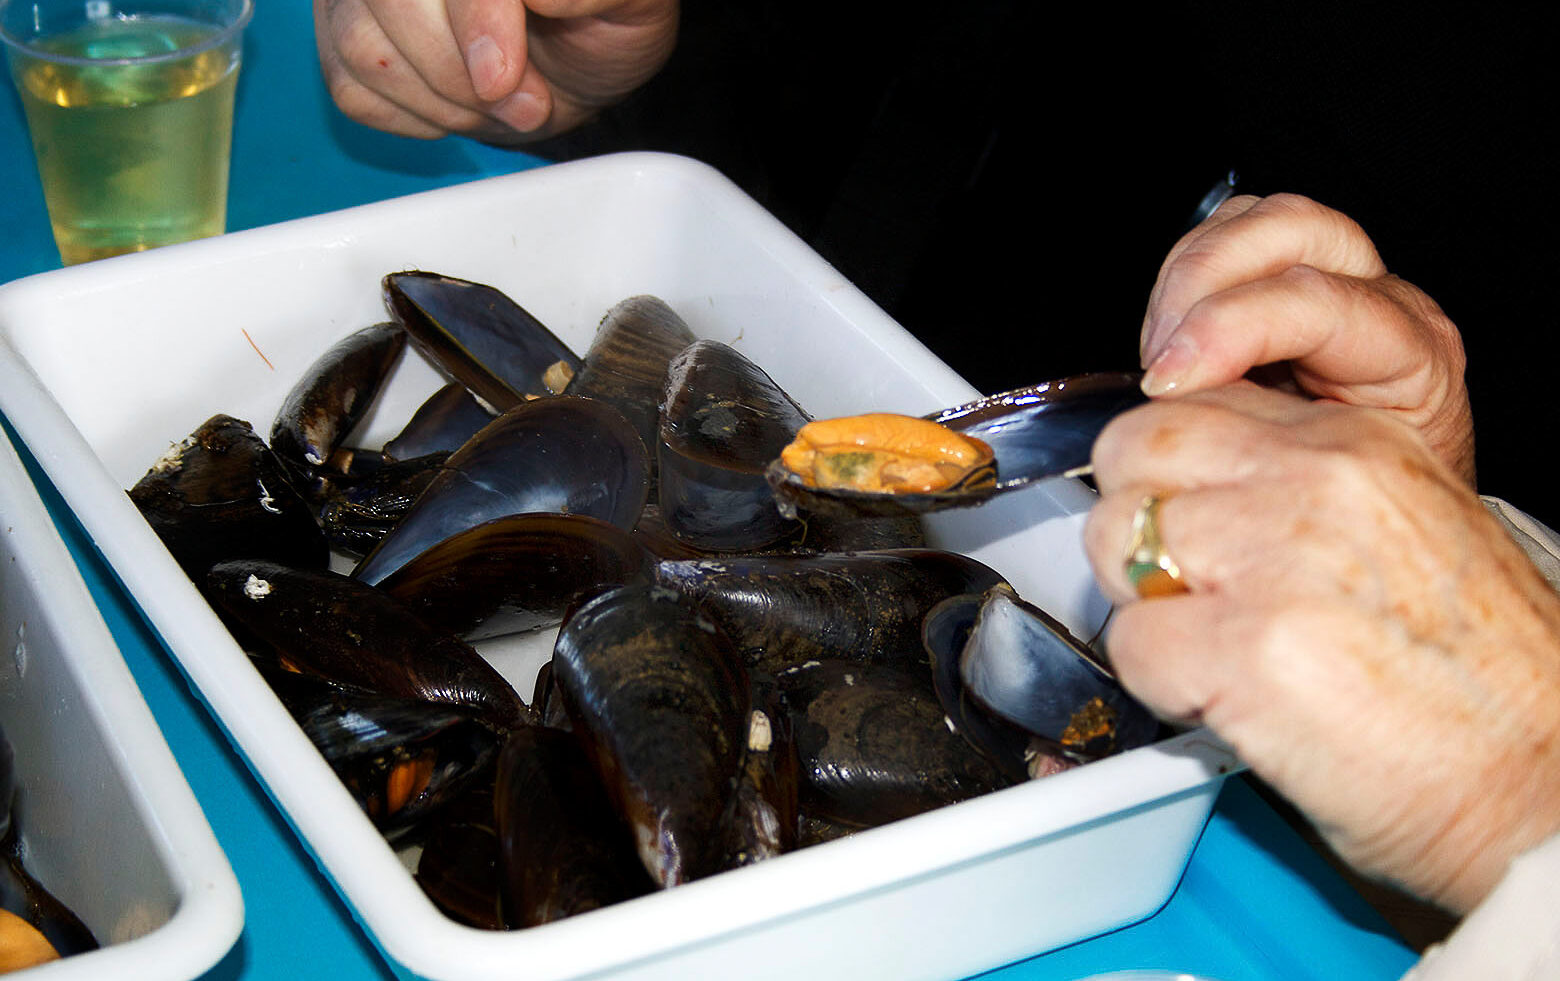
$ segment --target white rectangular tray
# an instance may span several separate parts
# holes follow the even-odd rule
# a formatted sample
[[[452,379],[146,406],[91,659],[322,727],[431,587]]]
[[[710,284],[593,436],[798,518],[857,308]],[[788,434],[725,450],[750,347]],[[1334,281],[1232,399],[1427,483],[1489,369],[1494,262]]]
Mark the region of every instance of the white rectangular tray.
[[[763,367],[815,416],[879,409],[918,413],[971,398],[972,389],[764,210],[709,167],[671,155],[625,154],[544,168],[29,278],[0,288],[0,406],[21,432],[169,648],[398,971],[435,979],[623,977],[956,978],[1124,925],[1153,913],[1172,892],[1233,758],[1205,733],[1193,733],[1054,777],[542,928],[505,934],[463,928],[438,914],[265,686],[123,493],[167,447],[217,411],[241,417],[266,433],[284,394],[314,357],[349,331],[386,318],[379,281],[388,272],[419,267],[500,287],[582,353],[606,309],[627,296],[650,292],[669,302],[699,334],[731,343]],[[1052,481],[989,506],[932,521],[934,543],[974,554],[1007,576],[1022,593],[1086,634],[1105,614],[1078,540],[1091,494],[1075,481]],[[356,439],[368,445],[391,435],[442,379],[411,354]],[[550,636],[482,648],[526,695]]]
[[[14,750],[18,817],[26,869],[89,926],[101,948],[52,962],[13,976],[62,981],[192,979],[206,972],[233,946],[243,924],[243,908],[237,881],[10,441],[0,431],[0,722]]]

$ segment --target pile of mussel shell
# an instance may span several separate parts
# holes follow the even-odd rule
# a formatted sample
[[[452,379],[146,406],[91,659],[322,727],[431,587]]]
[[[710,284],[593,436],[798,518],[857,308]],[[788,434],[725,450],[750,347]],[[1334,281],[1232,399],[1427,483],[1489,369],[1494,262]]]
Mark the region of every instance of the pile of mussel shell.
[[[917,515],[782,514],[764,472],[810,415],[734,346],[696,337],[674,310],[654,296],[630,296],[605,313],[590,348],[580,356],[499,289],[431,272],[396,272],[382,280],[389,319],[341,338],[298,380],[263,437],[248,422],[219,414],[171,447],[129,494],[378,829],[414,864],[417,881],[447,915],[477,927],[514,928],[548,922],[1053,773],[1154,739],[1155,721],[1125,694],[1091,648],[1014,594],[1001,574],[969,556],[927,547]],[[410,344],[449,378],[382,448],[347,443]],[[552,654],[525,697],[473,644],[556,629]]]

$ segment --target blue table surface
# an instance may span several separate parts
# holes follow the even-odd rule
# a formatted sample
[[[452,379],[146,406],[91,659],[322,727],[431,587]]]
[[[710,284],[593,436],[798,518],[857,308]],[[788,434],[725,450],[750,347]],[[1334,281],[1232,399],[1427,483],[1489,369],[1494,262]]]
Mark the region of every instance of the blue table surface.
[[[1135,967],[1172,967],[1230,981],[1397,978],[1415,957],[1386,923],[1240,777],[1229,781],[1175,894],[1159,912],[1139,924],[981,975],[991,981],[1058,981]],[[231,745],[14,432],[6,425],[239,879],[247,909],[241,939],[203,981],[328,978],[332,981],[363,981],[397,976]],[[261,0],[248,36],[237,101],[228,226],[237,230],[546,164],[536,157],[453,138],[423,143],[379,133],[349,122],[333,108],[320,80],[308,4]],[[0,259],[0,283],[59,267],[18,99],[9,88],[0,102],[0,217],[6,240]]]

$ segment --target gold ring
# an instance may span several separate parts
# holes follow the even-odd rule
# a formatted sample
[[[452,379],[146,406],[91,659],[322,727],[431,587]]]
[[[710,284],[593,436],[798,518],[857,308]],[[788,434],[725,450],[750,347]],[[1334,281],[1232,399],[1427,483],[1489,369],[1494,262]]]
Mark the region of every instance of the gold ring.
[[[1168,552],[1161,538],[1158,523],[1158,510],[1162,500],[1158,495],[1149,494],[1143,498],[1134,513],[1130,540],[1125,559],[1125,576],[1142,599],[1175,595],[1187,591],[1178,565]]]

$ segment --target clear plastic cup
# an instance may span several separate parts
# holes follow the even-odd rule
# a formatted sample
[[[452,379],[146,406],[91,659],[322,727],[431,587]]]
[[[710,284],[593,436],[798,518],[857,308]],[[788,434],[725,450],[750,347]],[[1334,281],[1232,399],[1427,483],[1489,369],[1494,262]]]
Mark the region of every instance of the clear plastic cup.
[[[62,261],[66,265],[223,233],[225,226],[234,97],[241,56],[243,31],[252,14],[252,0],[0,0],[0,39],[6,46],[11,74],[24,106],[49,215]]]

